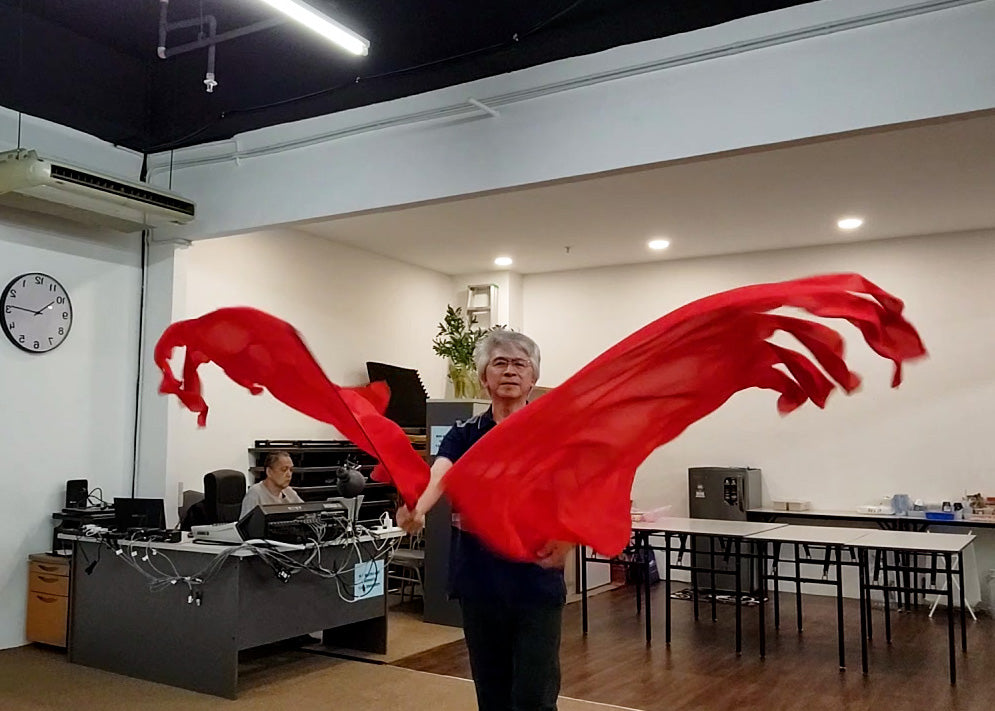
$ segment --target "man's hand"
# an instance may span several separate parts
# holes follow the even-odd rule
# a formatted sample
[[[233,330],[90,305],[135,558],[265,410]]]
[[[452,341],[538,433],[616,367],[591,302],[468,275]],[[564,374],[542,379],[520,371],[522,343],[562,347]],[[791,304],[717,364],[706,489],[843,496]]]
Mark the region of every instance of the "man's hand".
[[[537,553],[537,564],[543,568],[558,569],[563,569],[568,555],[575,545],[562,541],[548,541]]]
[[[397,511],[396,517],[398,526],[404,530],[410,535],[416,535],[424,528],[425,522],[425,516],[416,508],[414,512],[410,511],[407,507],[402,505]]]

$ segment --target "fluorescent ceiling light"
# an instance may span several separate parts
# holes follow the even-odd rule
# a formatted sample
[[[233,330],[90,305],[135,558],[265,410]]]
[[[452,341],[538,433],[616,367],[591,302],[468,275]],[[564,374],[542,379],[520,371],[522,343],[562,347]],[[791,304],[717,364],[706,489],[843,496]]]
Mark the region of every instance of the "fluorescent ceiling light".
[[[494,264],[497,266],[509,266],[513,264],[513,258],[506,256],[500,256],[494,259]]]
[[[650,249],[659,251],[667,249],[671,245],[669,240],[660,238],[651,240],[646,244]]]
[[[852,230],[860,227],[864,222],[862,218],[856,217],[849,217],[838,220],[837,224],[840,229],[847,230]]]
[[[348,28],[316,10],[302,0],[261,0],[263,2],[309,28],[355,55],[367,55],[370,45],[369,41]]]

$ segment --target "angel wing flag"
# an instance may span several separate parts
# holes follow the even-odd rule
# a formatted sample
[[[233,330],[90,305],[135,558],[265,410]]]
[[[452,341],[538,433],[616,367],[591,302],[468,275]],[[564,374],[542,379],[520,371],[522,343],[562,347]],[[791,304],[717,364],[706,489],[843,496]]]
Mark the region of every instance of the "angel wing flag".
[[[382,415],[390,398],[386,383],[377,382],[364,387],[342,388],[329,381],[297,331],[288,323],[259,310],[246,307],[222,308],[198,318],[174,323],[164,331],[154,350],[154,361],[163,373],[159,393],[176,395],[187,408],[198,414],[198,425],[206,426],[208,407],[202,396],[198,367],[213,361],[236,383],[257,395],[266,389],[276,398],[297,411],[331,425],[361,449],[377,459],[406,501],[416,498],[428,483],[428,466],[412,448],[407,437],[397,425]],[[174,348],[186,347],[182,382],[176,378],[169,364]]]
[[[561,385],[508,418],[483,437],[447,472],[443,487],[461,516],[461,524],[496,552],[515,560],[536,560],[536,552],[550,539],[584,544],[609,557],[622,551],[630,536],[629,499],[636,468],[654,450],[715,409],[740,390],[756,387],[778,391],[777,409],[784,415],[810,400],[822,408],[835,383],[850,393],[861,383],[843,360],[843,339],[834,329],[812,320],[770,313],[783,306],[796,307],[818,317],[843,319],[857,327],[872,350],[895,364],[892,386],[900,385],[902,362],[926,355],[915,328],[902,316],[903,302],[857,274],[839,274],[737,288],[695,301],[647,325],[601,355]],[[291,407],[329,423],[382,463],[378,475],[393,482],[410,508],[428,482],[427,467],[412,450],[398,427],[382,416],[382,390],[373,385],[364,390],[343,389],[328,381],[291,325],[252,309],[223,309],[195,320],[180,322],[167,329],[156,348],[156,362],[164,372],[161,392],[177,394],[188,408],[207,416],[195,370],[202,362],[215,361],[234,380],[257,393],[261,385]],[[183,382],[176,381],[167,362],[174,346],[187,345]],[[767,341],[777,330],[792,335],[812,356]]]

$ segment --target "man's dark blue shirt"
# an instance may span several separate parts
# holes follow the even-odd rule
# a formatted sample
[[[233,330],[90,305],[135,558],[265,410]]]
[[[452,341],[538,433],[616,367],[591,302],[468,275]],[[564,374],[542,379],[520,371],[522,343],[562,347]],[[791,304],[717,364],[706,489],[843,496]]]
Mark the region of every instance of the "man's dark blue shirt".
[[[487,600],[515,605],[528,604],[563,604],[565,600],[565,585],[561,570],[543,568],[536,564],[511,561],[492,552],[475,536],[467,532],[455,529],[450,565],[450,591],[455,597],[471,600]],[[490,408],[488,410],[465,421],[457,422],[442,440],[437,454],[455,463],[475,443],[496,425]]]

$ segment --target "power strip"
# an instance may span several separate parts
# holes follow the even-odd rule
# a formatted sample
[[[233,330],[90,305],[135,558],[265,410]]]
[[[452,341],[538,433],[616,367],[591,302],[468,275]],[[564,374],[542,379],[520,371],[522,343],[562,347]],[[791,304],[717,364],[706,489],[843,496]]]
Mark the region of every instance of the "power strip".
[[[383,535],[403,532],[403,529],[397,526],[391,526],[387,527],[383,526],[377,526],[370,529],[370,532],[375,535]]]

